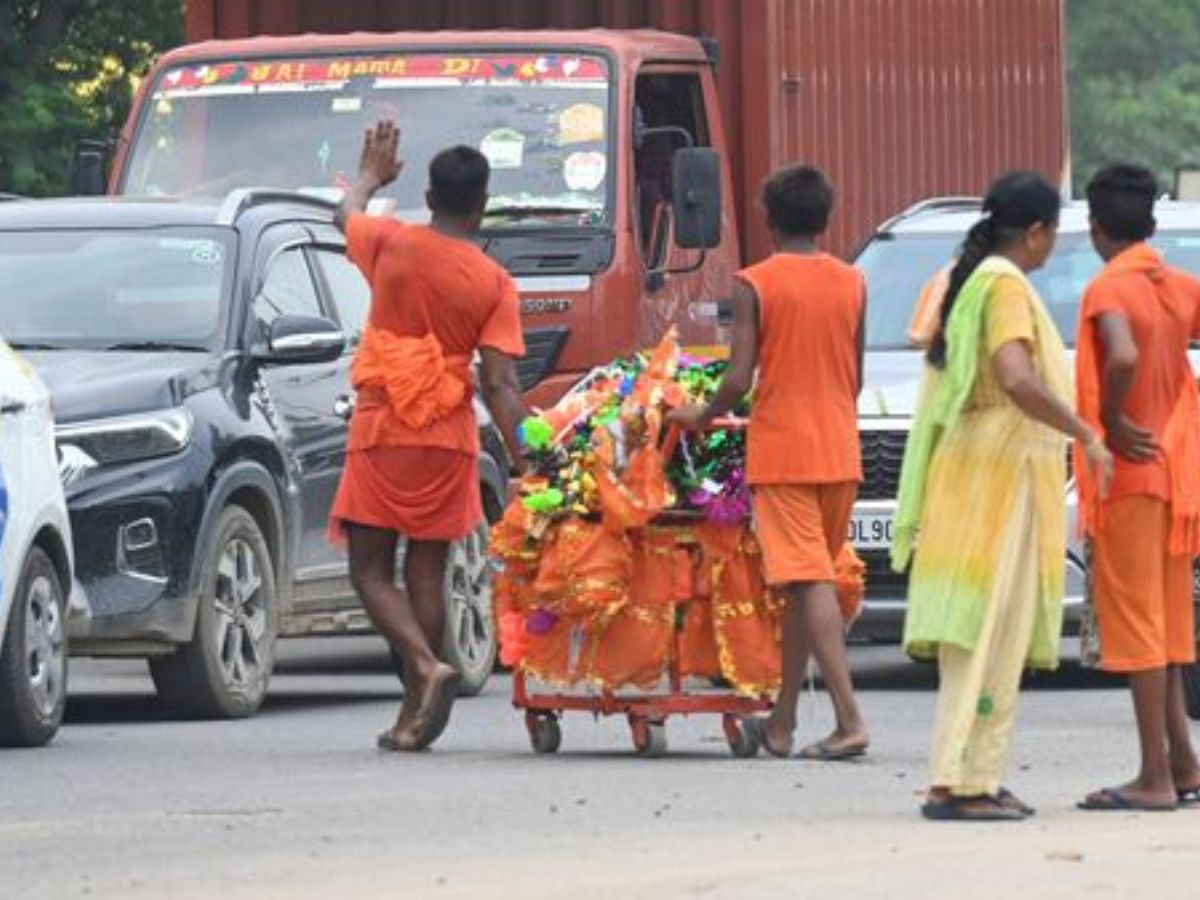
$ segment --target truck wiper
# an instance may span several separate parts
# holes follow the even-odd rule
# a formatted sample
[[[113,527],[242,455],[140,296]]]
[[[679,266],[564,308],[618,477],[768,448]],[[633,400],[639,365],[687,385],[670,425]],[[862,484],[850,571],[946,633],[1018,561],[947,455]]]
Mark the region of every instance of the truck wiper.
[[[67,349],[60,345],[50,343],[40,342],[13,341],[7,345],[15,351],[53,351]]]
[[[506,205],[485,210],[484,219],[500,218],[514,221],[545,216],[565,216],[574,215],[579,216],[588,215],[600,212],[598,208],[590,207],[542,205]]]
[[[138,351],[161,352],[172,351],[205,352],[205,348],[197,345],[178,342],[146,340],[115,343],[104,347],[104,351]]]

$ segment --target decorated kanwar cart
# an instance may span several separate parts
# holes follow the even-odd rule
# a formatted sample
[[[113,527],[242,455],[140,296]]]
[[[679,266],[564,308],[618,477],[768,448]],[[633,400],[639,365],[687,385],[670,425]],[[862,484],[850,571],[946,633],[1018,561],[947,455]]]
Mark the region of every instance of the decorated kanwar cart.
[[[744,474],[746,401],[735,419],[720,421],[705,433],[682,433],[664,423],[670,409],[713,397],[726,362],[682,353],[671,333],[657,347],[597,370],[553,408],[524,421],[521,434],[531,468],[493,533],[494,603],[503,664],[513,668],[513,704],[523,712],[534,751],[553,754],[562,746],[561,717],[567,710],[627,717],[636,751],[656,757],[666,752],[666,722],[671,715],[719,714],[730,750],[738,757],[754,756],[759,748],[740,727],[740,717],[770,709],[780,679],[780,600],[764,584],[760,552],[750,527],[751,501]],[[838,561],[838,593],[848,622],[855,615],[862,596],[862,566],[849,547]]]

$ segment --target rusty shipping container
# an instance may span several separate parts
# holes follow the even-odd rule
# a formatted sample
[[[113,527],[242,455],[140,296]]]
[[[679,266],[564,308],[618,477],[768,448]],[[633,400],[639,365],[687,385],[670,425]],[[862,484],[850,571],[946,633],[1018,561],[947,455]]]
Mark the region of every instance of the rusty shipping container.
[[[881,220],[925,195],[980,193],[995,173],[1012,167],[1033,168],[1058,181],[1065,179],[1067,152],[1065,65],[1065,0],[490,0],[187,0],[188,41],[315,32],[523,28],[644,27],[717,38],[720,56],[718,75],[748,258],[761,257],[769,247],[760,215],[750,215],[761,178],[782,162],[805,161],[826,169],[838,188],[839,202],[829,246],[845,254]]]

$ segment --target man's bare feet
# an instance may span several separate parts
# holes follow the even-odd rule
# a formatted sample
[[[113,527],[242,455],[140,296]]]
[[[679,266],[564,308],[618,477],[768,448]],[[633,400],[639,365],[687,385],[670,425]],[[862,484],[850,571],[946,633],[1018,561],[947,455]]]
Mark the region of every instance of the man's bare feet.
[[[433,672],[421,679],[419,704],[411,723],[409,731],[417,749],[425,749],[440,737],[449,722],[451,711],[461,683],[461,674],[449,665],[438,663]]]

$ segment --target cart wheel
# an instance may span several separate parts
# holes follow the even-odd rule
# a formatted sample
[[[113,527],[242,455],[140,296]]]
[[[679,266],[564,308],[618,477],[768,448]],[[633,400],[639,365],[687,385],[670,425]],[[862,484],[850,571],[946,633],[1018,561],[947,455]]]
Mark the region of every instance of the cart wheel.
[[[638,755],[648,758],[659,758],[665,755],[667,751],[667,741],[665,723],[661,721],[653,721],[640,719],[631,719],[632,735],[635,748]]]
[[[758,755],[760,747],[752,735],[742,728],[736,717],[726,715],[723,719],[723,726],[731,753],[737,758],[748,759]]]
[[[539,754],[556,754],[562,745],[562,732],[557,718],[553,713],[545,715],[531,716],[527,719],[527,728],[529,732],[532,750]]]

